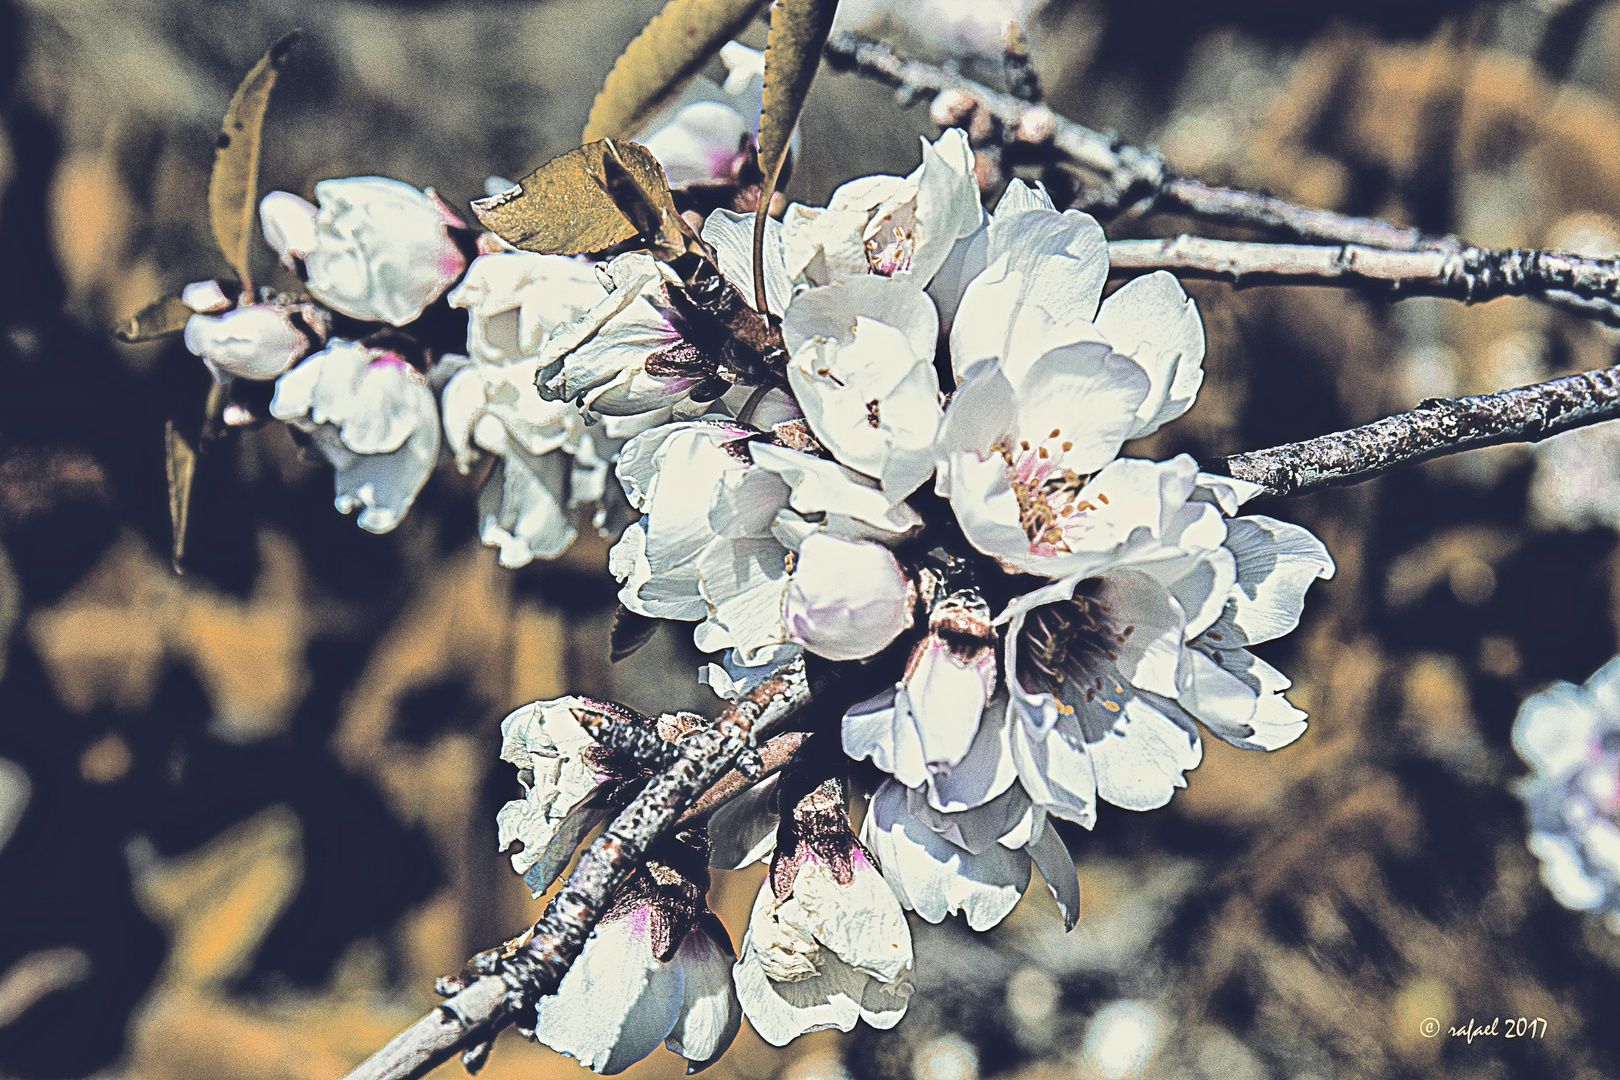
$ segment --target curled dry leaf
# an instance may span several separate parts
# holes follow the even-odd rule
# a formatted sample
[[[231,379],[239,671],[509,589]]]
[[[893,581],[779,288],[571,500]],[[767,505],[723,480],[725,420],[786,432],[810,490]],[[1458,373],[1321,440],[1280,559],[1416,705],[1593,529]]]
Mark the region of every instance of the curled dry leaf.
[[[625,137],[634,133],[764,7],[769,0],[670,0],[623,52],[608,75],[592,107],[581,141]]]
[[[217,243],[248,291],[252,291],[248,254],[257,223],[257,190],[262,126],[271,91],[301,30],[292,30],[274,43],[238,86],[227,110],[217,142],[208,195],[210,219]]]
[[[760,167],[765,178],[756,216],[753,244],[754,252],[756,308],[762,313],[767,312],[762,256],[765,222],[794,131],[821,59],[837,7],[837,0],[777,0],[772,10],[765,60],[765,71],[758,138]]]
[[[136,343],[149,341],[183,331],[188,320],[195,312],[177,297],[168,297],[147,305],[134,315],[113,327],[112,332],[117,339],[126,343]]]
[[[517,248],[542,253],[568,255],[602,251],[636,238],[656,252],[670,258],[685,250],[687,241],[660,165],[648,150],[635,143],[602,138],[554,158],[504,192],[471,203],[481,223]]]
[[[177,428],[173,421],[168,421],[165,431],[166,467],[172,535],[171,557],[175,572],[180,572],[185,540],[192,484],[196,468],[197,448]]]

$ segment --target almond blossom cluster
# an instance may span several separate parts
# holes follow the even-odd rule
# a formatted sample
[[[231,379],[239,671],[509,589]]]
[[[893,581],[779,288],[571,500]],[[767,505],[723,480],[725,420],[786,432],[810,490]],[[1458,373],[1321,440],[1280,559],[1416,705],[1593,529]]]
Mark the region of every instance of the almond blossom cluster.
[[[636,424],[596,423],[602,414],[535,394],[541,351],[552,331],[597,310],[616,295],[614,282],[589,260],[523,252],[471,226],[434,192],[389,179],[365,175],[316,183],[314,204],[288,192],[271,191],[258,206],[264,240],[303,286],[303,296],[262,289],[256,297],[232,283],[209,280],[188,285],[180,298],[193,313],[185,327],[185,345],[230,392],[224,421],[240,427],[271,417],[284,422],[334,467],[335,506],[368,531],[385,534],[400,523],[442,459],[466,475],[489,458],[477,505],[480,536],[509,568],[559,556],[575,538],[582,508],[600,530],[613,523],[610,461]],[[649,123],[643,139],[659,156],[675,185],[710,201],[748,181],[764,64],[760,53],[732,43],[722,52],[731,74],[723,88],[699,79]],[[254,392],[254,384],[274,384],[269,395]]]
[[[578,318],[555,325],[537,350],[538,397],[626,434],[612,467],[636,518],[609,555],[629,615],[693,623],[696,648],[713,656],[698,678],[732,700],[795,660],[860,669],[881,692],[801,719],[810,738],[785,767],[690,821],[635,878],[535,1021],[535,1037],[600,1072],[615,1072],[662,1042],[699,1069],[725,1047],[743,1016],[774,1045],[812,1030],[898,1023],[913,988],[908,911],[933,923],[957,914],[981,931],[1005,919],[1039,871],[1069,927],[1080,914],[1078,878],[1058,822],[1093,828],[1099,801],[1137,811],[1164,806],[1200,760],[1203,731],[1244,749],[1277,750],[1303,734],[1306,716],[1283,697],[1289,678],[1249,650],[1296,627],[1309,586],[1335,569],[1323,543],[1302,527],[1240,510],[1259,487],[1202,470],[1186,454],[1155,462],[1123,451],[1192,407],[1203,376],[1204,334],[1196,307],[1169,273],[1137,278],[1104,299],[1109,250],[1098,223],[1016,180],[987,215],[964,134],[947,130],[909,176],[870,176],[843,184],[823,207],[792,205],[766,228],[760,277],[784,356],[778,381],[713,392],[734,343],[713,332],[682,273],[641,251],[617,255],[599,269],[605,294]],[[526,795],[500,812],[501,843],[539,896],[590,829],[629,797],[638,773],[594,738],[605,719],[674,737],[696,720],[642,717],[606,703],[567,697],[523,707],[506,720],[503,757],[518,767]],[[735,869],[763,859],[769,868],[736,953],[700,903],[709,867]],[[702,222],[701,239],[743,304],[755,297],[751,217],[717,208]],[[871,780],[860,828],[849,818],[851,775]]]
[[[1620,934],[1620,658],[1608,662],[1581,686],[1560,682],[1524,701],[1513,727],[1513,745],[1532,771],[1515,789],[1526,806],[1531,830],[1529,848],[1540,860],[1543,880],[1563,907],[1603,914],[1612,930]]]

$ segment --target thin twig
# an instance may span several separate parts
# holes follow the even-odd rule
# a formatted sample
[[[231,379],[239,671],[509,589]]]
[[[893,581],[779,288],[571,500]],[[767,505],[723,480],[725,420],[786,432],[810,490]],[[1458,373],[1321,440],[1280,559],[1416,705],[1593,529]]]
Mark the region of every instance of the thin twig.
[[[1591,258],[1559,252],[1524,249],[1489,250],[1484,249],[1396,251],[1359,245],[1328,246],[1243,242],[1182,235],[1172,239],[1110,241],[1110,270],[1129,272],[1167,270],[1182,276],[1226,278],[1236,284],[1376,285],[1398,294],[1442,296],[1471,303],[1506,296],[1537,296],[1559,304],[1576,304],[1581,313],[1613,326],[1620,326],[1620,260]]]
[[[713,725],[684,737],[676,760],[644,788],[582,856],[562,890],[551,901],[528,942],[507,958],[493,951],[474,959],[482,977],[471,982],[349,1074],[348,1080],[415,1080],[458,1052],[467,1051],[479,1062],[494,1035],[543,997],[554,993],[612,899],[614,891],[640,862],[650,845],[679,820],[685,811],[732,766],[753,739],[808,703],[811,695],[802,660],[797,660],[754,688],[721,715]]]
[[[1438,283],[1427,293],[1470,300],[1521,293],[1611,325],[1620,325],[1620,276],[1613,259],[1594,259],[1557,251],[1490,250],[1471,247],[1453,236],[1435,235],[1377,220],[1302,207],[1265,194],[1215,186],[1172,173],[1157,152],[1126,145],[1115,134],[1097,132],[1011,94],[1001,93],[943,67],[900,58],[885,46],[845,33],[830,38],[824,54],[832,68],[853,71],[895,87],[904,100],[932,94],[940,105],[935,117],[968,123],[976,109],[994,119],[1006,144],[1047,144],[1057,161],[1101,178],[1077,199],[1077,207],[1105,217],[1127,210],[1183,213],[1209,222],[1268,230],[1335,245],[1319,249],[1288,246],[1268,254],[1260,244],[1235,257],[1216,247],[1231,242],[1182,238],[1165,243],[1207,245],[1203,252],[1157,253],[1162,262],[1138,267],[1236,277],[1243,274],[1343,283],[1430,278]],[[1427,271],[1358,274],[1346,264],[1369,250],[1410,254]],[[1148,259],[1155,241],[1125,241],[1142,246],[1135,258]],[[1316,268],[1292,267],[1303,260]],[[1264,269],[1280,261],[1284,269]]]
[[[1295,443],[1240,454],[1208,463],[1209,469],[1262,485],[1268,494],[1286,497],[1368,480],[1393,468],[1459,452],[1503,443],[1534,442],[1568,430],[1620,418],[1620,367],[1610,367],[1485,395],[1424,401],[1416,408],[1359,427]]]

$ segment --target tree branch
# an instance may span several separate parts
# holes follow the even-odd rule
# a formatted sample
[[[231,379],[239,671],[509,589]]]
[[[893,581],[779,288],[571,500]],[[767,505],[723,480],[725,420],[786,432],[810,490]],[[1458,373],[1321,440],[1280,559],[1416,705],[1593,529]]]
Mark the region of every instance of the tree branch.
[[[563,889],[553,898],[528,941],[507,957],[495,949],[474,959],[480,975],[349,1074],[348,1080],[416,1080],[461,1050],[470,1068],[481,1064],[494,1035],[542,997],[553,994],[627,875],[640,863],[650,845],[673,825],[715,781],[722,777],[757,737],[810,701],[810,690],[802,658],[782,668],[732,705],[709,727],[683,737],[676,760],[645,787],[580,858]]]
[[[1107,217],[1124,210],[1179,212],[1210,222],[1286,233],[1303,239],[1329,242],[1333,247],[1269,246],[1181,237],[1173,241],[1122,241],[1111,245],[1117,267],[1172,270],[1240,279],[1244,274],[1271,281],[1399,284],[1404,290],[1473,301],[1504,295],[1530,295],[1578,314],[1620,327],[1620,272],[1614,259],[1593,259],[1557,251],[1493,250],[1470,247],[1455,237],[1435,235],[1381,221],[1301,207],[1269,195],[1214,186],[1172,173],[1157,152],[1127,145],[1112,133],[1099,133],[1011,94],[1001,93],[943,67],[902,59],[884,46],[847,33],[834,35],[825,48],[826,61],[836,70],[853,71],[895,87],[903,99],[934,95],[937,120],[967,121],[975,109],[994,119],[1005,145],[1048,145],[1058,161],[1101,178],[1077,199],[1076,207]],[[1372,252],[1409,253],[1412,263],[1373,260]]]
[[[1208,462],[1208,469],[1262,485],[1269,495],[1288,497],[1371,479],[1395,467],[1472,449],[1513,442],[1534,442],[1568,430],[1620,418],[1620,367],[1610,367],[1485,395],[1423,401],[1416,409],[1341,432]]]
[[[1162,269],[1184,276],[1223,278],[1237,284],[1375,285],[1397,294],[1442,296],[1471,303],[1507,296],[1537,296],[1613,326],[1620,326],[1620,260],[1591,258],[1559,252],[1524,249],[1489,250],[1483,249],[1397,251],[1359,245],[1327,246],[1242,242],[1181,235],[1172,239],[1110,241],[1111,271],[1146,272]]]

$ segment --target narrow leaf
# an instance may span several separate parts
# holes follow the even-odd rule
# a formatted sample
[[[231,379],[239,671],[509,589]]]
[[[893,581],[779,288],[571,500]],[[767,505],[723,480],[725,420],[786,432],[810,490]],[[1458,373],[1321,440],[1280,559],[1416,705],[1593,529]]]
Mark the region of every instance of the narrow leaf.
[[[292,30],[270,47],[239,85],[229,105],[216,144],[215,161],[210,179],[208,199],[211,223],[218,245],[249,293],[252,289],[248,253],[255,230],[260,146],[263,121],[272,88],[301,30]]]
[[[172,541],[171,554],[173,567],[177,573],[182,572],[181,565],[184,549],[190,499],[197,458],[197,448],[179,432],[173,421],[168,421],[165,428],[166,465]]]
[[[767,312],[762,256],[765,222],[793,134],[820,62],[822,51],[830,32],[838,0],[778,0],[772,10],[768,40],[758,140],[760,167],[765,177],[753,231],[756,307],[763,314]]]
[[[610,637],[610,660],[615,663],[633,654],[648,642],[660,625],[660,620],[647,617],[631,611],[621,604],[617,609]]]
[[[661,167],[650,152],[636,143],[603,139],[591,143],[552,159],[507,191],[471,203],[481,223],[518,248],[544,253],[571,254],[599,252],[638,237],[644,245],[672,257],[685,249],[686,240]]]
[[[189,319],[194,312],[178,298],[170,297],[149,304],[133,316],[113,327],[112,333],[119,340],[128,343],[145,342],[183,331]]]
[[[670,0],[617,59],[594,103],[581,141],[631,136],[765,6],[768,0]]]

